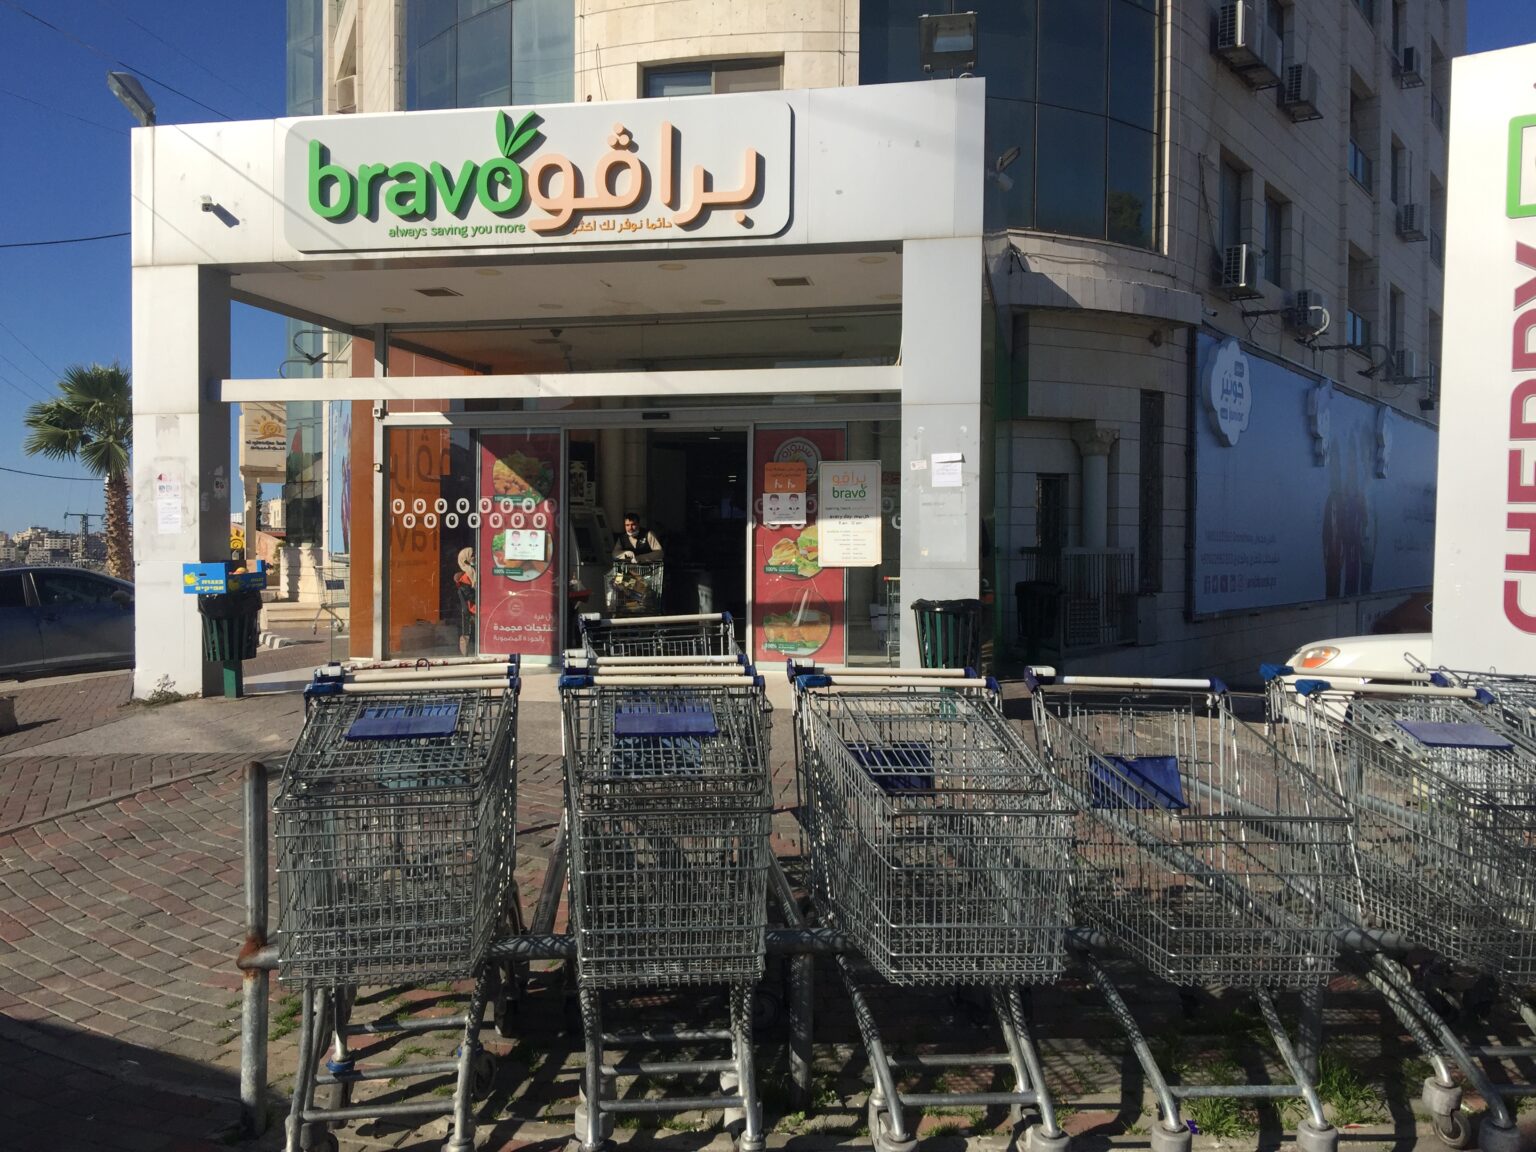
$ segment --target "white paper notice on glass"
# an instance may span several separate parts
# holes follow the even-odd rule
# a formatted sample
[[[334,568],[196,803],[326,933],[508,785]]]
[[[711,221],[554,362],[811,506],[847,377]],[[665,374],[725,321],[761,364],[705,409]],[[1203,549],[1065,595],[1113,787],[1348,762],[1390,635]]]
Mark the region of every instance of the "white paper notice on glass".
[[[157,473],[155,485],[156,523],[158,533],[174,535],[183,531],[182,496],[182,477],[176,472],[168,470]]]
[[[509,561],[540,561],[546,558],[546,531],[538,529],[513,530],[507,531],[505,539],[505,559]]]
[[[819,476],[818,512],[819,524],[819,562],[823,568],[878,566],[881,562],[881,463],[877,460],[867,461],[823,461]]]
[[[932,453],[932,465],[931,482],[933,487],[962,487],[962,471],[963,453]]]

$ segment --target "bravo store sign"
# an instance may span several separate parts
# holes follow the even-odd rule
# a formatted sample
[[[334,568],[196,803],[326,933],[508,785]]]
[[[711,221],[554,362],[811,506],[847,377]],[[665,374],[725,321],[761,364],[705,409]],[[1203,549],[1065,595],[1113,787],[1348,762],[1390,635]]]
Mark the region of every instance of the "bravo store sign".
[[[770,238],[785,230],[791,215],[792,109],[780,99],[732,99],[721,101],[653,101],[620,105],[561,105],[538,109],[479,109],[383,116],[325,117],[293,121],[283,143],[286,239],[301,251],[468,248],[635,241]]]
[[[1530,87],[1536,68],[1536,44],[1459,59],[1454,62],[1445,295],[1441,456],[1434,599],[1434,661],[1455,668],[1497,668],[1500,672],[1536,673],[1536,102]]]

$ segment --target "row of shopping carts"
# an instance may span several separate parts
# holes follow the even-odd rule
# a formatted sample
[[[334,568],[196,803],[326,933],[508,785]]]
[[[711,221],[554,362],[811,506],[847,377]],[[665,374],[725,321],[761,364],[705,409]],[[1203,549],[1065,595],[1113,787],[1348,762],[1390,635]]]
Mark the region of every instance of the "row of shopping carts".
[[[1180,1109],[1194,1097],[1301,1100],[1298,1146],[1316,1152],[1337,1144],[1315,1085],[1323,987],[1343,965],[1376,986],[1434,1066],[1424,1097],[1448,1143],[1468,1143],[1453,1064],[1489,1104],[1479,1143],[1498,1152],[1516,1145],[1508,1101],[1532,1091],[1491,1082],[1478,1061],[1532,1050],[1461,1044],[1399,958],[1414,948],[1517,987],[1531,984],[1533,701],[1523,680],[1492,686],[1460,678],[1392,686],[1309,682],[1274,669],[1268,726],[1242,722],[1219,681],[1031,676],[1032,725],[1006,718],[996,683],[962,671],[822,668],[792,662],[797,798],[816,926],[809,930],[771,846],[770,719],[764,681],[739,649],[729,617],[584,618],[582,646],[560,678],[566,805],[543,889],[527,922],[511,876],[514,859],[517,663],[485,660],[416,668],[358,668],[317,679],[277,803],[285,977],[303,983],[299,1071],[289,1146],[318,1148],[328,1125],[361,1116],[453,1111],[455,1151],[473,1147],[473,1096],[493,1070],[475,1041],[484,1011],[516,993],[513,937],[551,938],[561,897],[568,894],[571,949],[586,1051],[576,1138],[596,1152],[622,1113],[715,1109],[735,1120],[742,1152],[763,1147],[762,1104],[755,1078],[752,997],[774,945],[834,954],[871,1067],[869,1132],[879,1152],[906,1152],[915,1145],[914,1108],[999,1105],[1035,1113],[1031,1147],[1054,1152],[1067,1144],[1031,1030],[1028,995],[1080,965],[1104,996],[1158,1102],[1155,1152],[1181,1152],[1191,1135]],[[462,1032],[452,1104],[317,1105],[317,1089],[414,1071],[357,1069],[347,1047],[350,1005],[360,983],[474,978]],[[1104,962],[1112,950],[1174,986],[1235,988],[1255,997],[1281,1072],[1226,1085],[1173,1083]],[[995,1017],[1002,1051],[895,1053],[876,1021],[876,986],[979,989]],[[722,988],[724,1023],[643,1031],[607,1029],[604,1009],[623,994]],[[915,1091],[913,1073],[969,1067],[1011,1073],[1012,1087],[985,1091]],[[718,1092],[617,1098],[621,1078],[718,1077]],[[665,1045],[722,1046],[718,1057],[612,1063],[608,1053]],[[1302,1021],[1293,1040],[1275,999],[1297,997]]]

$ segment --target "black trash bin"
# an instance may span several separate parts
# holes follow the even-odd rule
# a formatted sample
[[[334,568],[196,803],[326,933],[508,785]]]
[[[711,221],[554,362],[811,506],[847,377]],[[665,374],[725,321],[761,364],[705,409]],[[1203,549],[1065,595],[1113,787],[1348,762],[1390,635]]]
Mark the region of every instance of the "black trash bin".
[[[258,650],[261,598],[259,590],[250,589],[226,594],[201,595],[197,598],[203,626],[203,655],[205,660],[224,665],[225,696],[232,697],[243,696],[243,679],[239,662],[254,657]]]
[[[939,601],[917,600],[911,604],[915,615],[920,658],[922,667],[980,669],[982,602],[977,598]]]

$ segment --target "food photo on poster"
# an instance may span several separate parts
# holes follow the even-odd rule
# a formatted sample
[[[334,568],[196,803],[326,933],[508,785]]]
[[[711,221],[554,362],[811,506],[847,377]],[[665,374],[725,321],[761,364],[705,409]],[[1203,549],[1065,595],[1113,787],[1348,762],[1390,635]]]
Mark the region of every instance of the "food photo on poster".
[[[841,458],[847,435],[841,427],[788,430],[758,429],[754,442],[756,515],[753,554],[755,659],[769,664],[790,657],[815,657],[823,663],[839,663],[846,659],[845,610],[846,594],[843,570],[825,568],[820,561],[820,536],[815,497],[822,461]],[[793,522],[802,513],[782,500],[792,492],[804,500],[803,526]],[[769,501],[775,495],[781,496],[781,507],[770,512]]]

